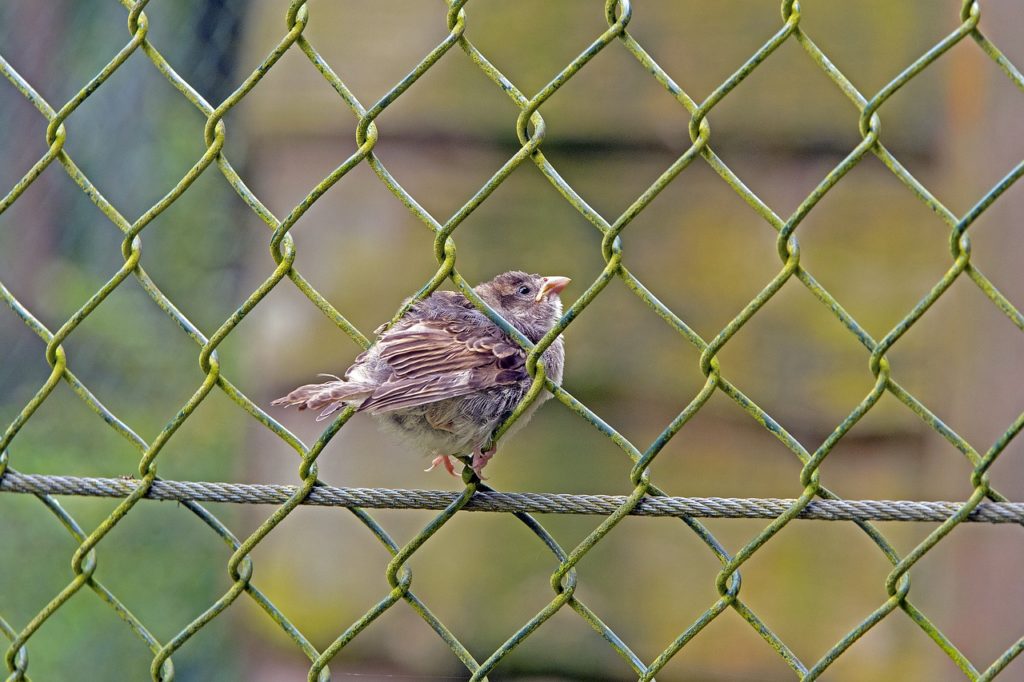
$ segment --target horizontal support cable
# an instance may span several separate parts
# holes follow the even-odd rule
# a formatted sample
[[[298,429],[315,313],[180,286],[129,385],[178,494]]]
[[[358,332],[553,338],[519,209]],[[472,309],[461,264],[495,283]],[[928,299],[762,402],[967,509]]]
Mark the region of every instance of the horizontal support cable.
[[[817,500],[808,504],[797,518],[840,521],[900,521],[943,522],[963,507],[960,502],[891,500]],[[642,501],[631,513],[640,516],[715,518],[776,518],[792,506],[796,500],[775,498],[651,497]],[[611,515],[627,501],[626,496],[541,493],[514,493],[478,492],[464,509],[470,511]],[[297,486],[163,480],[154,482],[145,499],[169,501],[185,501],[280,505],[297,492]],[[444,509],[458,497],[459,493],[449,491],[370,488],[348,488],[317,485],[302,504],[323,506],[435,510]],[[0,480],[0,492],[121,498],[131,494],[139,483],[129,478],[91,478],[6,472]],[[1024,523],[1024,503],[983,502],[967,517],[966,521],[994,523]]]

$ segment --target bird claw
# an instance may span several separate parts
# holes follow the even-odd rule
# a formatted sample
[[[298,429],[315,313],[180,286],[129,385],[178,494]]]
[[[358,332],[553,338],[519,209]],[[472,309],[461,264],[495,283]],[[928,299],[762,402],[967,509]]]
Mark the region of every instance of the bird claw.
[[[469,466],[479,480],[487,480],[483,474],[483,470],[495,453],[495,448],[487,449],[480,448],[475,451],[470,461]],[[450,455],[439,455],[432,460],[430,467],[424,470],[426,473],[432,471],[439,466],[443,466],[446,471],[454,477],[459,477],[456,472]]]
[[[486,450],[482,448],[477,449],[472,456],[470,467],[481,481],[486,479],[482,472],[484,468],[495,453],[494,447]]]
[[[428,472],[433,471],[438,465],[442,465],[447,472],[452,476],[457,477],[453,464],[449,455],[441,455],[434,458],[431,463],[430,467],[429,467],[423,471]]]

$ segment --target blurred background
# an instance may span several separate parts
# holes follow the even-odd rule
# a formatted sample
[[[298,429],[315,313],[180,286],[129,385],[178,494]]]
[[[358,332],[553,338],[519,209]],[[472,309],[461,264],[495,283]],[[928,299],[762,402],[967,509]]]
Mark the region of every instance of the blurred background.
[[[947,226],[871,155],[831,191],[798,229],[803,263],[875,338],[881,338],[943,274],[950,264]],[[780,269],[773,230],[700,159],[671,184],[624,232],[625,263],[704,339],[711,339]],[[544,105],[546,156],[593,207],[611,221],[689,146],[688,114],[616,41]],[[899,91],[881,110],[883,143],[950,209],[961,215],[1024,156],[1024,96],[968,39]],[[758,196],[784,218],[858,142],[857,111],[794,41],[788,41],[710,114],[713,148]],[[457,47],[379,117],[378,157],[410,193],[443,223],[517,150],[514,105]],[[812,451],[870,390],[867,351],[794,279],[719,353],[723,373]],[[432,236],[363,163],[341,180],[295,226],[298,268],[338,309],[368,335],[433,274]],[[1024,347],[1017,329],[964,277],[889,353],[896,379],[982,452],[1024,408]],[[704,384],[697,353],[616,279],[568,330],[565,387],[643,450]],[[69,117],[66,150],[121,213],[133,221],[170,189],[203,153],[203,119],[139,51]],[[853,523],[792,522],[743,567],[743,600],[808,664],[884,601],[889,562]],[[411,559],[415,591],[481,661],[549,601],[554,559],[520,522],[506,515],[460,514]],[[300,51],[292,48],[228,117],[225,152],[256,195],[280,218],[354,150],[356,118]],[[578,595],[647,662],[716,601],[717,560],[678,520],[629,518],[580,563]],[[266,228],[213,167],[145,230],[143,264],[167,296],[208,335],[273,271]],[[55,163],[0,218],[0,280],[53,331],[121,266],[120,234]],[[197,348],[129,277],[65,342],[71,367],[100,400],[144,438],[152,439],[202,382]],[[389,555],[350,512],[300,507],[254,550],[255,582],[321,650],[390,590],[384,574]],[[227,550],[219,539],[178,504],[143,502],[98,547],[98,576],[164,642],[228,590]],[[981,668],[1024,634],[1024,538],[1019,527],[960,526],[914,568],[911,599]],[[512,268],[573,277],[570,300],[601,272],[600,235],[526,162],[455,233],[460,271],[475,282]],[[963,500],[970,492],[970,464],[888,394],[824,461],[821,481],[846,498]],[[801,490],[797,457],[719,393],[659,455],[652,477],[672,495],[794,498]],[[57,109],[127,43],[126,13],[118,2],[8,0],[0,5],[0,53]],[[150,2],[150,40],[209,102],[220,103],[286,33],[284,0]],[[381,97],[446,35],[443,2],[312,2],[307,36],[366,107]],[[802,27],[862,93],[869,97],[959,24],[959,1],[804,0]],[[341,372],[360,350],[285,279],[219,347],[223,372],[260,406],[319,372]],[[778,2],[637,2],[629,31],[694,99],[702,101],[780,27]],[[533,94],[607,27],[598,0],[473,0],[465,33],[524,93]],[[626,494],[631,463],[615,445],[554,401],[502,449],[487,471],[499,490]],[[298,457],[216,390],[160,453],[159,474],[168,479],[298,483]],[[108,606],[84,589],[30,638],[30,671],[36,679],[146,679],[151,655]],[[74,541],[37,499],[7,494],[0,497],[0,614],[19,630],[69,582]],[[140,456],[61,383],[11,444],[11,466],[24,473],[113,476],[135,474]],[[244,596],[173,656],[179,680],[300,680],[309,664],[275,624]],[[465,669],[413,611],[400,603],[346,647],[331,665],[337,679],[465,679]],[[565,608],[500,665],[492,679],[621,680],[631,670],[584,621]],[[453,489],[458,484],[356,417],[334,438],[318,460],[322,479],[334,485]],[[738,614],[726,611],[670,662],[659,680],[791,680],[792,671]],[[897,611],[834,663],[827,679],[961,679],[960,671],[905,614]],[[974,261],[1019,308],[1023,300],[1024,190],[1018,183],[972,226]],[[0,310],[0,423],[8,425],[49,375],[42,342],[6,307]],[[0,84],[0,191],[6,193],[45,151],[46,120],[6,81]],[[1024,64],[1024,12],[1018,2],[983,2],[981,27],[1018,67]],[[993,485],[1014,500],[1024,499],[1024,446],[1012,443],[992,470]],[[600,523],[600,517],[546,516],[539,520],[569,549]],[[767,525],[759,520],[716,520],[706,524],[731,553]],[[401,543],[434,517],[432,512],[384,511],[372,514]],[[209,506],[241,538],[273,512],[270,507]],[[64,499],[63,506],[90,531],[117,505],[112,500]],[[936,525],[879,523],[899,552],[912,550]],[[310,443],[321,428],[306,415],[272,413]],[[1024,679],[1019,660],[1004,675]]]

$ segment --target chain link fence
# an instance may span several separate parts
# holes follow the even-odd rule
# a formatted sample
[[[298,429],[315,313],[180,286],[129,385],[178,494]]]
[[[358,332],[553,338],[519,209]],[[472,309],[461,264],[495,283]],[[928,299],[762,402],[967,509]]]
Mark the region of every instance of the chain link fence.
[[[438,17],[448,34],[381,98],[367,105],[359,100],[306,36],[317,9],[297,0],[286,7],[280,41],[223,101],[205,99],[151,41],[145,1],[125,2],[127,39],[108,63],[65,102],[50,102],[1,55],[0,71],[46,122],[46,149],[0,201],[0,213],[10,210],[48,168],[59,166],[121,235],[121,266],[60,326],[47,326],[1,282],[0,296],[44,344],[50,374],[0,437],[0,491],[34,494],[78,543],[70,564],[75,576],[30,620],[15,623],[0,613],[0,630],[8,641],[5,658],[10,680],[29,679],[33,635],[82,591],[96,594],[152,654],[150,672],[155,681],[175,678],[174,653],[239,599],[252,600],[309,660],[308,680],[327,680],[340,652],[391,608],[410,607],[463,664],[470,679],[482,680],[558,612],[574,612],[603,638],[640,680],[651,680],[706,627],[728,611],[736,613],[803,680],[818,679],[856,641],[887,618],[909,618],[971,681],[995,679],[1024,648],[1023,636],[994,661],[971,661],[911,598],[910,569],[960,524],[973,521],[1024,524],[1024,510],[994,488],[988,471],[1024,425],[1022,413],[986,448],[977,448],[945,423],[895,377],[886,355],[958,280],[968,280],[1021,331],[1024,317],[971,260],[970,226],[1024,174],[1022,161],[960,216],[944,206],[880,140],[885,103],[959,42],[972,42],[1022,92],[1024,76],[981,30],[982,2],[964,1],[957,26],[873,95],[860,92],[802,28],[802,7],[796,0],[783,1],[778,30],[702,102],[691,98],[628,31],[635,7],[627,0],[608,0],[602,8],[607,28],[535,94],[527,94],[500,71],[471,41],[472,2],[455,0]],[[633,492],[625,496],[501,494],[465,471],[462,492],[335,488],[319,478],[317,458],[353,414],[351,407],[338,414],[311,445],[303,442],[244,392],[223,371],[217,348],[275,287],[294,286],[361,350],[372,341],[303,276],[291,230],[328,190],[363,163],[432,234],[437,273],[412,296],[417,301],[450,282],[527,350],[532,390],[494,436],[499,439],[544,389],[621,450]],[[802,264],[797,229],[833,187],[868,156],[874,156],[948,228],[949,267],[922,298],[884,336],[874,338]],[[777,235],[778,273],[715,336],[704,339],[627,268],[627,227],[672,182],[693,164],[707,164]],[[457,270],[457,229],[519,167],[532,165],[599,234],[603,271],[570,305],[556,327],[535,345],[491,311]],[[544,154],[544,104],[604,50],[625,50],[678,103],[680,116],[688,117],[691,145],[619,216],[605,216],[590,206]],[[711,112],[785,43],[795,43],[859,112],[860,142],[824,177],[790,216],[778,215],[713,151]],[[630,441],[569,391],[547,379],[539,356],[616,278],[699,354],[705,385],[649,445]],[[428,212],[396,179],[374,151],[380,137],[375,121],[439,62],[466,58],[519,108],[515,126],[520,146],[459,210],[443,220]],[[864,349],[874,386],[815,450],[807,447],[728,379],[728,367],[717,358],[724,347],[784,287],[804,287]],[[853,521],[892,566],[884,585],[888,597],[816,660],[803,659],[743,600],[740,569],[787,525],[800,518]],[[550,601],[492,652],[471,652],[415,591],[409,559],[460,511],[489,510],[517,516],[555,560]],[[74,113],[126,64],[148,62],[205,120],[205,150],[170,190],[133,220],[104,195],[68,152]],[[577,595],[577,564],[628,515],[675,516],[721,564],[707,609],[653,658],[643,658]],[[228,116],[287,52],[301,54],[355,115],[357,148],[284,216],[275,215],[243,179],[224,151]],[[204,176],[220,175],[269,229],[269,249],[276,268],[212,334],[204,334],[142,266],[142,232]],[[325,647],[318,648],[253,581],[253,550],[303,503],[346,507],[392,555],[385,574],[391,589]],[[203,380],[154,438],[145,439],[106,406],[73,371],[64,345],[77,329],[120,287],[139,286],[196,346]],[[176,500],[230,547],[230,587],[174,636],[160,640],[96,574],[103,541],[145,499]],[[969,460],[971,495],[958,503],[843,499],[820,481],[820,468],[834,447],[888,393]],[[654,482],[650,468],[669,441],[718,393],[734,402],[800,460],[800,497],[787,499],[673,498]],[[219,391],[298,455],[300,486],[271,486],[164,481],[156,474],[161,452],[210,395]],[[134,479],[19,474],[17,434],[62,382],[139,455]],[[576,546],[564,548],[531,513],[601,514],[605,519]],[[242,539],[203,504],[210,501],[276,505],[274,512]],[[397,542],[366,508],[440,509],[408,543]],[[766,518],[772,521],[736,552],[728,552],[701,517]],[[54,494],[122,497],[113,512],[94,527],[80,523],[53,498]],[[908,552],[898,552],[872,520],[933,521],[938,526]]]

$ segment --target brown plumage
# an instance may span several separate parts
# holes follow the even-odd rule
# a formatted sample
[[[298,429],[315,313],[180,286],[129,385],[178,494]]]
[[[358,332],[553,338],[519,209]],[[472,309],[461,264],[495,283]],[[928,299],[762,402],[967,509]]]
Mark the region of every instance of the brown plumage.
[[[318,420],[324,419],[349,403],[376,417],[380,423],[415,446],[435,455],[432,468],[441,462],[449,472],[454,472],[449,456],[473,453],[472,467],[479,475],[493,453],[482,450],[494,429],[512,412],[532,383],[525,369],[526,356],[520,347],[458,292],[438,291],[416,304],[368,350],[359,355],[341,378],[326,374],[333,380],[299,387],[271,404],[321,410]],[[501,274],[474,290],[518,330],[535,342],[552,328],[563,310],[558,295],[570,281],[563,277],[542,277],[515,271]],[[565,356],[561,336],[542,355],[549,378],[560,383]],[[550,394],[545,391],[516,423],[521,426]]]

